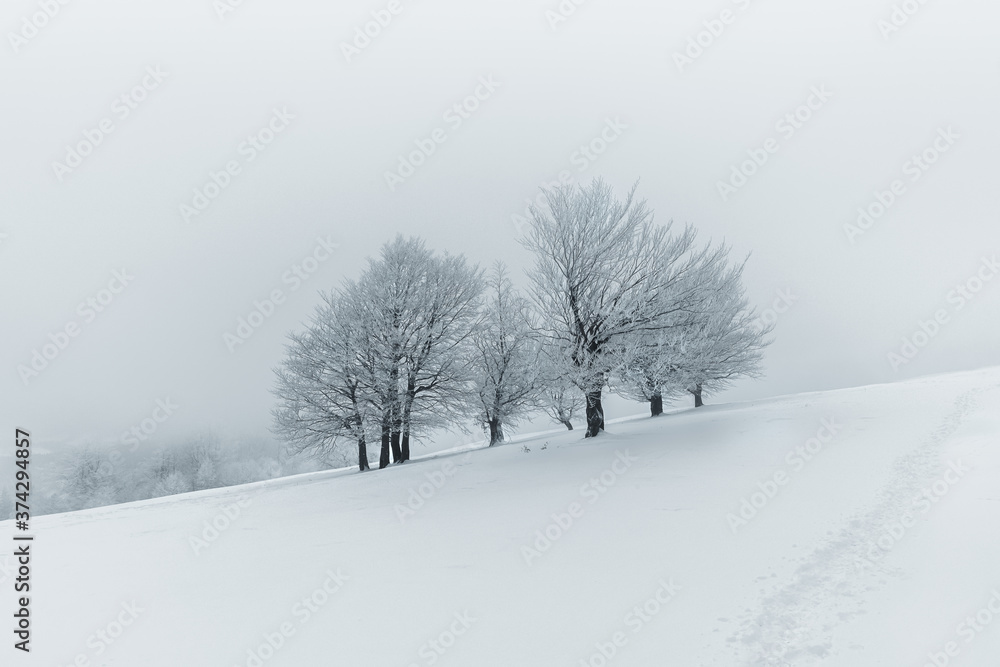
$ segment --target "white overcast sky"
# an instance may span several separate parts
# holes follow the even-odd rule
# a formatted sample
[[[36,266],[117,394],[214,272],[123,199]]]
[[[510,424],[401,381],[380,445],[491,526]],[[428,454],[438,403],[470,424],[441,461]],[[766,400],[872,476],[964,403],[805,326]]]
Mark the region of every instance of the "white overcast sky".
[[[713,2],[587,1],[553,30],[545,15],[558,0],[401,0],[402,12],[348,64],[340,46],[389,2],[245,1],[221,20],[209,0],[69,2],[15,52],[11,39],[39,9],[38,1],[9,0],[0,11],[0,132],[0,282],[0,395],[7,424],[30,428],[49,441],[115,437],[150,414],[157,399],[169,397],[181,407],[167,426],[177,434],[207,427],[261,433],[270,423],[272,373],[287,332],[300,326],[317,304],[317,290],[335,286],[396,233],[422,235],[433,248],[459,252],[485,265],[500,257],[519,272],[530,260],[511,221],[542,183],[569,169],[580,183],[601,175],[623,193],[635,180],[661,222],[694,223],[705,239],[727,240],[739,255],[752,253],[745,276],[750,296],[762,310],[788,289],[798,300],[778,319],[765,377],[710,400],[740,400],[871,383],[1000,363],[1000,275],[959,311],[948,291],[976,275],[982,259],[1000,252],[1000,22],[1000,5],[972,0],[927,3],[886,39],[877,25],[894,12],[891,0]],[[288,298],[245,344],[230,352],[222,336],[276,287]],[[448,138],[413,176],[391,193],[383,174],[439,126]],[[231,159],[243,169],[203,213],[186,223],[177,209]],[[843,228],[897,178],[907,186],[887,213],[851,245]],[[740,190],[723,202],[716,184],[771,137],[781,146]],[[26,386],[16,370],[70,321],[80,324],[80,333]],[[886,357],[941,308],[949,319],[911,362],[894,371]],[[341,246],[300,289],[291,292],[281,275],[312,252],[321,234]],[[51,166],[106,117],[115,129],[60,183]],[[699,58],[679,72],[673,56],[727,8],[733,19]],[[240,142],[267,125],[276,107],[296,117],[252,163],[239,153]],[[475,91],[479,77],[492,77],[500,87],[457,129],[443,120],[444,111]],[[93,322],[84,322],[77,305],[98,293],[121,268],[135,278]],[[904,165],[948,127],[959,138],[915,183],[904,172]],[[599,136],[610,118],[627,126],[605,153],[581,172],[573,153]],[[148,66],[168,74],[124,120],[111,109],[116,99],[142,82]],[[775,124],[805,102],[815,86],[833,95],[788,139]]]

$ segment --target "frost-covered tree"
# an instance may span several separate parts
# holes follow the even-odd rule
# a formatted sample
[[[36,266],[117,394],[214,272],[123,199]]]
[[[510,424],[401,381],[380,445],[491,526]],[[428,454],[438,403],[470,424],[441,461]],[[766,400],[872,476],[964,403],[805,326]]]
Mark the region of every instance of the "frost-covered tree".
[[[366,434],[367,420],[375,403],[373,392],[376,383],[374,353],[361,322],[353,320],[358,314],[356,305],[348,303],[345,297],[326,293],[306,333],[290,335],[284,362],[276,371],[277,382],[274,391],[279,403],[273,412],[276,432],[288,442],[290,450],[296,453],[306,452],[318,459],[325,459],[345,440],[357,446],[357,460],[360,472],[369,469]]]
[[[63,465],[59,480],[63,495],[63,504],[72,509],[83,509],[117,503],[119,497],[114,467],[106,450],[88,445],[70,454]]]
[[[193,490],[191,483],[187,477],[179,470],[174,470],[158,478],[154,482],[151,491],[151,497],[160,497],[185,493]]]
[[[689,226],[679,235],[671,235],[671,225],[658,226],[653,223],[652,214],[643,201],[635,201],[635,187],[623,201],[616,198],[609,186],[599,179],[590,185],[575,188],[568,186],[546,191],[546,207],[533,207],[531,225],[523,242],[537,257],[529,276],[532,281],[531,295],[539,311],[543,331],[550,344],[565,352],[562,362],[567,368],[567,374],[586,396],[587,437],[597,436],[604,427],[602,392],[632,340],[646,332],[659,331],[667,318],[690,307],[682,286],[694,284],[687,276],[697,270],[697,257],[691,254],[696,232]]]
[[[533,321],[529,302],[518,293],[509,279],[506,267],[498,261],[487,280],[488,301],[473,335],[471,366],[473,374],[474,401],[477,418],[489,436],[491,446],[505,439],[504,427],[514,425],[539,405],[541,373],[539,363],[540,354],[538,338],[533,334]]]
[[[677,340],[682,334],[667,330],[636,338],[626,349],[620,364],[615,371],[618,393],[630,399],[649,403],[650,415],[654,417],[663,414],[664,399],[668,400],[684,391],[683,380],[680,375],[680,362]]]
[[[742,281],[742,275],[745,263],[741,263],[713,276],[706,286],[705,314],[694,319],[682,329],[683,334],[675,339],[674,346],[681,361],[678,375],[686,390],[694,396],[695,407],[703,406],[703,394],[722,390],[739,377],[760,377],[764,349],[769,345],[773,325],[761,326],[756,310],[749,304]]]
[[[540,399],[542,408],[552,421],[563,425],[569,430],[574,430],[572,421],[584,407],[584,397],[574,379],[574,367],[566,362],[570,355],[564,350],[560,349],[550,342],[543,342],[538,360],[540,377],[539,382],[542,388]]]
[[[187,443],[185,449],[185,460],[183,464],[183,470],[186,477],[190,479],[192,490],[200,490],[220,487],[219,476],[219,469],[222,459],[221,444],[218,436],[213,433],[194,438]]]
[[[360,323],[373,347],[375,389],[381,406],[380,423],[381,450],[380,467],[388,466],[390,450],[394,461],[409,461],[411,436],[422,430],[444,426],[459,421],[465,413],[469,375],[467,351],[478,312],[480,295],[483,288],[481,273],[477,267],[468,265],[464,257],[433,254],[420,239],[398,237],[383,247],[380,258],[369,262],[368,268],[356,283],[351,283],[344,291],[359,308]]]
[[[433,256],[422,279],[414,309],[417,319],[417,334],[408,342],[404,359],[403,388],[401,394],[401,456],[403,461],[410,460],[410,438],[422,430],[458,423],[466,417],[468,383],[471,376],[468,358],[480,306],[480,298],[484,288],[482,273],[479,268],[468,264],[463,256]]]
[[[754,314],[745,297],[742,282],[743,263],[732,265],[729,260],[730,248],[723,243],[690,253],[687,264],[691,268],[658,296],[677,307],[663,317],[658,328],[639,332],[631,336],[621,354],[621,362],[616,371],[620,393],[634,399],[649,402],[651,416],[662,414],[664,400],[686,392],[695,394],[697,407],[701,405],[701,392],[706,388],[716,390],[740,375],[757,376],[761,352],[770,329],[760,330],[753,325]]]
[[[546,385],[543,396],[543,406],[545,411],[554,422],[562,424],[569,430],[573,430],[572,421],[584,404],[584,398],[578,387],[572,383],[558,380],[554,383]]]
[[[403,386],[405,375],[404,363],[415,347],[422,324],[417,313],[422,289],[434,257],[421,240],[398,238],[382,247],[380,258],[370,260],[367,269],[357,281],[349,281],[343,291],[344,298],[351,304],[356,325],[371,349],[371,368],[367,380],[377,414],[378,436],[381,442],[379,467],[383,468],[390,464],[390,452],[393,462],[404,460],[401,445],[401,436],[404,429]]]
[[[434,255],[420,239],[399,237],[385,246],[357,280],[348,281],[337,293],[328,295],[305,333],[294,335],[285,361],[278,371],[276,429],[301,450],[311,450],[327,456],[340,439],[351,438],[357,444],[359,468],[367,468],[366,442],[370,439],[380,440],[379,467],[410,459],[410,438],[421,430],[446,426],[465,414],[468,374],[467,352],[478,311],[482,282],[480,272],[462,257]]]

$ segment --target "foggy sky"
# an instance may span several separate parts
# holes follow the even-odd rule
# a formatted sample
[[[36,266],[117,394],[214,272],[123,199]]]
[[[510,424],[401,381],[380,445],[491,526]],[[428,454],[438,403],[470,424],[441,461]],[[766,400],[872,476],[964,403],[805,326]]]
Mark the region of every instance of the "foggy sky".
[[[33,37],[14,43],[40,4],[15,0],[0,9],[2,117],[0,249],[0,396],[6,428],[22,427],[51,442],[117,437],[169,398],[179,406],[162,431],[178,434],[206,428],[262,433],[270,424],[272,369],[282,357],[284,337],[307,319],[323,291],[358,273],[380,245],[400,232],[487,265],[499,257],[519,275],[532,258],[519,244],[512,216],[563,171],[581,184],[601,175],[623,194],[635,181],[660,222],[694,223],[704,240],[726,240],[739,256],[752,253],[744,275],[751,299],[763,311],[789,292],[795,301],[778,318],[762,381],[743,381],[710,403],[905,379],[917,375],[1000,364],[1000,275],[969,299],[956,292],[999,252],[1000,6],[966,0],[927,3],[890,34],[893,2],[804,3],[794,0],[648,2],[589,0],[552,28],[559,1],[400,1],[390,23],[348,62],[343,49],[387,2],[245,1],[220,18],[212,0],[68,2]],[[276,289],[284,300],[246,341],[230,350],[224,336]],[[392,192],[384,174],[437,130],[446,139]],[[844,228],[898,180],[899,193],[886,213],[851,242]],[[79,331],[45,368],[25,384],[19,370],[69,325]],[[204,210],[185,221],[180,208],[230,164],[238,170]],[[113,130],[69,174],[52,165],[103,124]],[[724,202],[717,184],[763,149],[768,160]],[[915,357],[894,370],[887,356],[921,329],[934,330]],[[320,237],[338,245],[305,281],[294,269],[315,252]],[[676,56],[703,32],[704,52],[679,67]],[[614,140],[593,161],[580,150],[603,135]],[[923,168],[912,160],[936,143],[949,149]],[[466,118],[452,108],[479,90],[481,98]],[[268,128],[274,140],[259,150],[247,138]],[[807,121],[782,120],[811,101]]]

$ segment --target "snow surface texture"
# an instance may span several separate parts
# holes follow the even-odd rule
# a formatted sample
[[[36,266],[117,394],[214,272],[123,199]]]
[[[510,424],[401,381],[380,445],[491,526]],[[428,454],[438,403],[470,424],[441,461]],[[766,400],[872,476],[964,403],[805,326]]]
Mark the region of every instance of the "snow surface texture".
[[[2,664],[142,666],[187,666],[662,665],[927,665],[995,666],[1000,663],[1000,612],[1000,562],[1000,368],[900,383],[677,411],[655,419],[637,418],[611,423],[602,437],[584,441],[582,430],[541,434],[487,450],[457,450],[368,474],[334,471],[34,519],[33,652]],[[0,561],[5,616],[12,611],[11,522],[3,522]]]

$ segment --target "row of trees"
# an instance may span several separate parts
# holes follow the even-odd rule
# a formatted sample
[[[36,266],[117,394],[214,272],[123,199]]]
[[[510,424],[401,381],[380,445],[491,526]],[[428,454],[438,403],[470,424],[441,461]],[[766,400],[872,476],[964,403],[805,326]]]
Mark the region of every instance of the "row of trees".
[[[646,203],[635,200],[635,187],[623,201],[616,198],[609,186],[597,179],[590,186],[546,191],[546,205],[534,207],[524,246],[535,254],[527,295],[518,292],[502,262],[486,274],[460,256],[433,253],[420,239],[399,237],[387,244],[360,277],[327,294],[305,331],[291,335],[285,359],[277,370],[275,428],[295,452],[326,456],[348,443],[356,448],[359,469],[368,470],[368,443],[379,442],[379,468],[410,459],[410,441],[442,426],[461,425],[473,416],[494,444],[505,440],[504,430],[542,409],[569,429],[582,406],[590,438],[604,430],[603,393],[609,388],[627,397],[648,402],[653,416],[663,413],[663,402],[689,391],[701,407],[703,394],[721,389],[738,376],[757,376],[770,329],[759,325],[742,286],[743,263],[731,264],[727,245],[697,245],[695,229],[656,225]]]
[[[138,449],[134,452],[119,442],[94,442],[84,446],[68,445],[38,455],[38,465],[33,476],[42,492],[32,494],[32,513],[38,515],[71,511],[247,483],[352,464],[354,458],[339,450],[333,458],[318,460],[290,456],[284,443],[270,438],[223,436],[213,433],[202,433],[163,442],[157,449]],[[0,488],[0,521],[13,517],[13,488]]]

